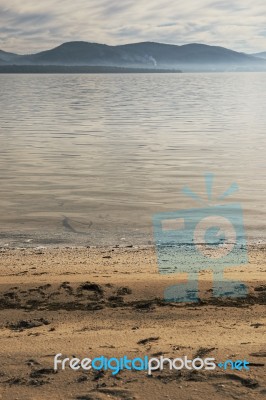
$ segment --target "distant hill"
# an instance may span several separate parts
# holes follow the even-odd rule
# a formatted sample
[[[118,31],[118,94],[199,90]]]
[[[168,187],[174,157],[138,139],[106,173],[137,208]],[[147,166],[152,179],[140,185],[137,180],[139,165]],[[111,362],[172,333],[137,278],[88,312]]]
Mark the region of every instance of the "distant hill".
[[[201,65],[231,64],[248,63],[253,62],[253,58],[245,54],[236,52],[222,47],[205,45],[196,43],[179,46],[148,42],[140,43],[117,46],[118,49],[120,49],[127,54],[132,54],[136,57],[141,58],[145,58],[149,60],[151,64],[156,62],[156,65],[174,64],[187,65]]]
[[[266,59],[266,52],[260,52],[262,53],[257,53],[251,55],[253,56],[261,58]]]
[[[0,50],[0,59],[5,62],[10,63],[11,63],[20,58],[20,56],[14,53],[7,52]]]
[[[226,48],[195,43],[179,46],[153,42],[145,42],[114,46],[88,42],[77,41],[64,43],[53,49],[30,55],[21,56],[11,53],[0,51],[0,58],[10,64],[23,65],[94,66],[123,67],[129,68],[174,69],[179,69],[193,71],[197,71],[208,70],[212,71],[241,70],[266,70],[266,61],[254,56],[236,52]]]

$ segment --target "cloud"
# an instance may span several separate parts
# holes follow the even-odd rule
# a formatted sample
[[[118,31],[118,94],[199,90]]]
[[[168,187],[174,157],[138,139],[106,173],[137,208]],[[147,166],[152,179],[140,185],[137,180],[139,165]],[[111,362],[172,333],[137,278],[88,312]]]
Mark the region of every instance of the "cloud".
[[[227,47],[240,51],[252,52],[266,50],[265,35],[265,24],[266,4],[265,0],[224,0],[220,1],[206,0],[193,0],[166,2],[162,0],[152,0],[145,2],[141,0],[58,0],[0,0],[0,47],[8,51],[16,51],[22,53],[34,52],[53,47],[66,41],[77,40],[82,40],[112,44],[121,44],[129,42],[146,41],[156,41],[179,44],[183,44],[191,42],[199,42]]]

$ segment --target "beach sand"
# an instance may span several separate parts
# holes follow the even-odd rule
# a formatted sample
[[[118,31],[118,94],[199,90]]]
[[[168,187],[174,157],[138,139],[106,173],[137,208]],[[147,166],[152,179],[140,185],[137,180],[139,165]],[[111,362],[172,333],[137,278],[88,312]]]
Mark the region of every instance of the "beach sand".
[[[209,271],[200,272],[200,303],[168,303],[163,300],[164,288],[186,279],[185,275],[159,275],[154,247],[117,247],[8,249],[2,248],[0,255],[0,398],[9,400],[74,399],[78,400],[131,399],[157,400],[196,399],[256,399],[265,398],[266,390],[265,374],[266,352],[265,334],[266,274],[265,245],[249,248],[249,265],[227,271],[224,277],[244,281],[249,286],[249,295],[242,299],[216,299],[211,297],[212,275]],[[110,372],[74,371],[69,368],[53,373],[53,357],[60,352],[66,357],[91,358],[103,355],[107,357],[120,357],[126,355],[130,358],[145,356],[185,357],[213,357],[218,361],[245,359],[250,362],[250,370],[236,371],[217,369],[213,371],[169,371],[166,367],[163,371],[157,370],[149,377],[146,371],[123,371],[114,377]]]

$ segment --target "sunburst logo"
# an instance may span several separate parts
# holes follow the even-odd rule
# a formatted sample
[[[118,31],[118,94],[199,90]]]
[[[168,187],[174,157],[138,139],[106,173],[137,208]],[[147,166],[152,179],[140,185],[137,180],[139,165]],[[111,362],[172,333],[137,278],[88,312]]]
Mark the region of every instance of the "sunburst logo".
[[[184,187],[182,192],[200,204],[200,208],[195,208],[155,214],[153,218],[154,235],[156,246],[159,272],[163,274],[178,273],[187,273],[188,277],[187,284],[179,284],[166,290],[165,297],[167,301],[198,301],[198,273],[203,270],[212,270],[214,275],[213,296],[243,296],[247,293],[245,285],[236,282],[226,281],[223,276],[224,270],[229,267],[247,264],[246,239],[243,224],[243,216],[241,204],[232,202],[223,204],[224,200],[235,193],[238,189],[238,185],[234,183],[217,198],[213,198],[213,190],[214,174],[208,173],[205,177],[207,200],[203,199],[188,187]]]

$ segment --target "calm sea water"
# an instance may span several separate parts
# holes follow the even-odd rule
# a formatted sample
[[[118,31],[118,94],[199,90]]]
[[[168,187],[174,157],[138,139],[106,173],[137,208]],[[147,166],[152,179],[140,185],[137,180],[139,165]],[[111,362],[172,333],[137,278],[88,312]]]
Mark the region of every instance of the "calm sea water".
[[[194,201],[182,193],[182,186],[188,186],[209,204],[217,204],[217,198],[234,182],[238,182],[239,190],[227,202],[241,202],[244,210],[244,222],[249,241],[265,241],[266,188],[265,179],[266,127],[266,73],[261,73],[205,74],[41,75],[0,75],[0,167],[1,171],[0,220],[0,245],[32,245],[66,243],[74,244],[147,243],[152,240],[152,217],[154,213],[201,207],[203,203]],[[208,201],[204,180],[205,172],[215,173],[212,202]]]

